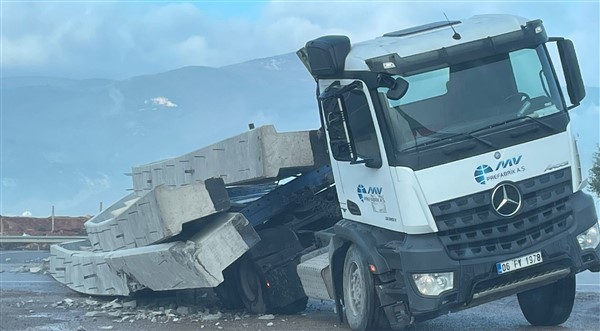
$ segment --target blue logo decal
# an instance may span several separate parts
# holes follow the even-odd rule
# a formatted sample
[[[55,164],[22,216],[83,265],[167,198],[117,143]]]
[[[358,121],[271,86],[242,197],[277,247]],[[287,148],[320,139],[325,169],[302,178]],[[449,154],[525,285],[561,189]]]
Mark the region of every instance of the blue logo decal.
[[[486,174],[492,172],[493,170],[490,166],[486,165],[481,165],[476,168],[476,169],[474,173],[475,180],[479,183],[481,184],[485,184],[486,182]]]
[[[367,189],[361,184],[360,183],[357,187],[357,192],[358,196],[362,203],[363,201],[364,203],[366,197],[367,202],[373,200],[368,196],[375,195],[381,195],[383,190],[382,187],[370,187]]]
[[[509,167],[519,164],[520,161],[522,157],[522,155],[520,155],[520,156],[505,160],[501,161],[499,161],[495,170],[497,171],[498,170],[502,167],[503,169]]]
[[[357,190],[358,196],[362,203],[363,201],[364,203],[364,194],[368,193],[363,185],[358,185]]]
[[[516,167],[522,159],[522,155],[498,161],[494,170],[491,166],[485,164],[479,165],[475,170],[474,174],[474,178],[478,184],[485,184],[491,181],[501,179],[505,177],[513,175],[517,173],[522,172],[526,170],[524,166]]]

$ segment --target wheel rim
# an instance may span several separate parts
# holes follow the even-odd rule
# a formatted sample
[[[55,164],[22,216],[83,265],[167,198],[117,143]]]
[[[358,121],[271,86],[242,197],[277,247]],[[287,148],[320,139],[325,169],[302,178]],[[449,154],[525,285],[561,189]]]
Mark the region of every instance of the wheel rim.
[[[244,296],[249,302],[254,303],[258,300],[258,294],[260,287],[260,281],[256,273],[252,271],[246,263],[241,267],[240,274],[240,285],[242,292]]]
[[[350,279],[348,291],[349,295],[349,300],[348,305],[353,315],[360,315],[364,307],[364,301],[365,295],[363,278],[359,267],[354,261],[350,267],[349,273]]]

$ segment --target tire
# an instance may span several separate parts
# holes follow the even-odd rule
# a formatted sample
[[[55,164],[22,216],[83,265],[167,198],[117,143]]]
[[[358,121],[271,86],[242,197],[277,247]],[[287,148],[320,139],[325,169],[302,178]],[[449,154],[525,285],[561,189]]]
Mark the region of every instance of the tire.
[[[224,277],[224,282],[217,286],[214,290],[215,294],[219,299],[221,303],[223,308],[231,310],[244,308],[244,303],[241,301],[238,286],[239,282],[237,278],[238,268],[238,264],[236,263],[225,269],[223,273]]]
[[[520,293],[517,295],[520,307],[523,314],[529,323],[535,326],[555,326],[564,323],[569,317],[571,313],[575,299],[576,285],[575,275],[571,275],[554,283]]]
[[[305,310],[307,299],[296,271],[302,248],[296,235],[292,230],[286,227],[278,226],[278,227],[262,229],[258,232],[262,240],[257,244],[244,256],[238,260],[235,277],[240,300],[248,311],[255,314],[274,313],[293,313]]]
[[[263,314],[267,312],[266,291],[264,280],[262,278],[262,273],[257,265],[247,257],[244,257],[240,263],[238,269],[238,291],[241,301],[248,311],[255,314]]]
[[[343,270],[343,285],[344,311],[347,323],[352,330],[368,330],[373,328],[375,323],[376,308],[375,304],[374,281],[367,267],[367,260],[363,252],[356,245],[351,245],[346,255]]]

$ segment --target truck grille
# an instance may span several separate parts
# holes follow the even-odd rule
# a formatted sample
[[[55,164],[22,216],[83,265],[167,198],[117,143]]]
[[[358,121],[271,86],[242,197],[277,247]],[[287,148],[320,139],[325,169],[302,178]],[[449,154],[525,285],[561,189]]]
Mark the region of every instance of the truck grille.
[[[567,229],[573,224],[572,207],[570,199],[572,192],[571,168],[565,168],[557,171],[514,183],[521,192],[523,204],[520,211],[514,216],[510,218],[502,217],[495,213],[491,205],[491,190],[435,204],[430,207],[439,231],[438,236],[452,259],[466,259],[513,253],[520,251]]]

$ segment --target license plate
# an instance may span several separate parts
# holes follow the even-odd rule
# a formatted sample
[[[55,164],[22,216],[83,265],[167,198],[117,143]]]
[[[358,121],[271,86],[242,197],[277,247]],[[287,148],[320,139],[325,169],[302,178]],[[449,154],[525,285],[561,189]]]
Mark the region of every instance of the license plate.
[[[541,252],[535,252],[535,253],[505,261],[496,264],[498,274],[502,274],[510,272],[533,265],[538,264],[543,262],[542,256]]]

